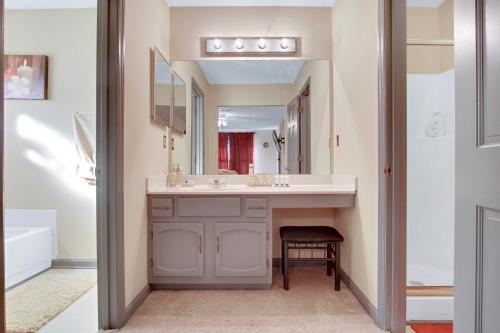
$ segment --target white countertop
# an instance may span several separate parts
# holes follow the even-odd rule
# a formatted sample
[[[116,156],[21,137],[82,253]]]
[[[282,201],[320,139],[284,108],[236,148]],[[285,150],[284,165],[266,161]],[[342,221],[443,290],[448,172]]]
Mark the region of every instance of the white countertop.
[[[245,183],[246,178],[243,176],[185,176],[183,178],[193,180],[196,186],[188,187],[177,186],[171,187],[166,186],[166,176],[161,176],[148,178],[147,194],[158,195],[164,194],[169,195],[273,195],[302,195],[306,194],[315,195],[344,194],[353,195],[357,193],[357,179],[353,176],[335,176],[294,175],[290,177],[290,187],[260,186],[247,186]],[[217,177],[227,179],[227,186],[215,187],[209,184],[209,180]]]

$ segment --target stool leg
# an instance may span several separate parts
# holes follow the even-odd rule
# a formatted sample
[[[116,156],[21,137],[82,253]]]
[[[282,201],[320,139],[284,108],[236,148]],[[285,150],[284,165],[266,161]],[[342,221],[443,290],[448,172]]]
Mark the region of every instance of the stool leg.
[[[327,259],[331,259],[332,257],[332,245],[333,244],[329,243],[327,245]],[[332,262],[333,261],[329,260],[327,262],[327,275],[330,276],[332,275]]]
[[[285,250],[285,245],[284,241],[281,241],[281,271],[283,276],[284,274],[285,266],[284,262],[285,262],[284,256]]]
[[[335,243],[335,289],[336,291],[340,291],[340,268],[341,270],[340,261],[341,254],[340,251],[340,243]]]
[[[285,290],[289,290],[289,270],[288,251],[288,242],[284,242],[284,246],[285,250],[283,255],[284,267],[284,276],[283,274],[284,279],[283,283],[284,287]]]

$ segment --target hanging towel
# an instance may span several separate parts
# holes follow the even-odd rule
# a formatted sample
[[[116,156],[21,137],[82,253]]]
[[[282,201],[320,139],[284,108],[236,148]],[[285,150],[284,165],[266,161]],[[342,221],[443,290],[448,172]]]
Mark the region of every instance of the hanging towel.
[[[77,175],[86,180],[90,184],[95,185],[96,179],[95,175],[96,159],[96,113],[78,113],[73,114],[74,133],[75,139],[76,149],[78,156]]]

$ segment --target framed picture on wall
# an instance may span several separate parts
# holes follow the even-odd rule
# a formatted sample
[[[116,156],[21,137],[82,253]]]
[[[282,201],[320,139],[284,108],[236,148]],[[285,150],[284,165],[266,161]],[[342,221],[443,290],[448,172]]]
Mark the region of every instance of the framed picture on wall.
[[[40,55],[4,55],[4,99],[45,100],[48,98],[48,56]]]

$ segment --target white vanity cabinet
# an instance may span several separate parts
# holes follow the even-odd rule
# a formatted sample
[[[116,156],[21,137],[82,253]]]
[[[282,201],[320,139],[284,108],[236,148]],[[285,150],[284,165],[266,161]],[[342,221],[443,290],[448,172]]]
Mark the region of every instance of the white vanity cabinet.
[[[152,227],[153,249],[152,268],[154,276],[203,276],[204,272],[204,223],[153,223]]]
[[[267,256],[267,243],[269,236],[266,223],[215,223],[216,250],[216,276],[266,276],[269,265],[269,260]]]

